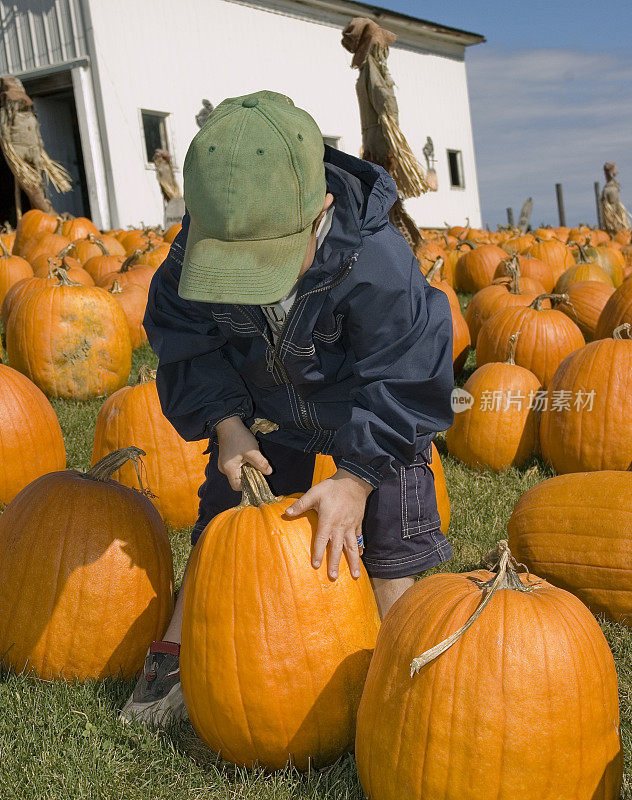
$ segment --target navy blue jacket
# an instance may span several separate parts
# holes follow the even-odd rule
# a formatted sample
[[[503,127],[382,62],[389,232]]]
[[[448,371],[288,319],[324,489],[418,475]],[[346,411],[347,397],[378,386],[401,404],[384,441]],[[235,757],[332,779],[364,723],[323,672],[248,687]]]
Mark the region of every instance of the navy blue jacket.
[[[445,293],[428,286],[406,241],[388,220],[388,211],[397,197],[393,179],[380,167],[327,147],[325,161],[328,190],[335,196],[335,208],[331,229],[298,287],[298,296],[275,348],[260,307],[192,302],[179,298],[178,286],[188,227],[188,215],[168,257],[153,277],[144,324],[149,340],[159,359],[157,386],[163,412],[185,440],[213,438],[215,425],[228,416],[239,415],[250,425],[256,416],[276,422],[280,429],[266,437],[299,450],[332,454],[339,466],[375,485],[427,449],[434,434],[452,424],[450,394],[453,386],[451,317]]]

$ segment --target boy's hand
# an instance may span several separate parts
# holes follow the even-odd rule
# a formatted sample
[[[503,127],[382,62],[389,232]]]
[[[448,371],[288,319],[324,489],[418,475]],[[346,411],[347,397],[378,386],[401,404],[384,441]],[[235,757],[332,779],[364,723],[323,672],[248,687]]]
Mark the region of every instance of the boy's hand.
[[[219,448],[218,463],[218,468],[220,472],[226,475],[233,490],[241,491],[241,468],[244,463],[251,465],[266,475],[271,474],[272,468],[264,455],[260,452],[258,441],[238,416],[234,416],[221,421],[216,427]]]
[[[318,528],[312,547],[312,565],[315,569],[319,568],[329,542],[328,574],[331,580],[337,579],[340,559],[344,547],[352,576],[356,579],[360,577],[360,558],[361,552],[358,546],[358,538],[362,533],[362,525],[367,499],[373,488],[370,484],[360,479],[343,469],[338,469],[334,476],[325,480],[308,490],[305,494],[285,510],[292,519],[312,508],[318,513]]]

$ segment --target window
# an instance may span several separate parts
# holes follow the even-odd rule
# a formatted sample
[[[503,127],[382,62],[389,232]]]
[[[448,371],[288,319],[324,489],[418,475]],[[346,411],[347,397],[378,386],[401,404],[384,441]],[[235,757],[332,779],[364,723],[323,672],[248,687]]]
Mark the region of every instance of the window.
[[[453,150],[447,149],[449,171],[451,186],[453,188],[464,188],[465,184],[463,172],[462,158],[462,154],[460,150]]]
[[[149,111],[141,110],[142,123],[146,152],[147,163],[152,163],[155,149],[160,149],[169,150],[167,137],[166,124],[166,118],[168,114],[161,112]]]
[[[323,136],[324,143],[332,148],[336,149],[340,149],[340,143],[341,137],[337,136]]]

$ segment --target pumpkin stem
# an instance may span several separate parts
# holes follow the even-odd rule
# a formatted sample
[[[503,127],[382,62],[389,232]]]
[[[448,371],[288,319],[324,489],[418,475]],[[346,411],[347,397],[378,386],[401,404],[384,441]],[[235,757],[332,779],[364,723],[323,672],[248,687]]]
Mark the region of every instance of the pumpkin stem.
[[[492,579],[484,581],[474,578],[469,578],[483,593],[480,603],[464,626],[443,641],[413,660],[411,664],[411,677],[421,670],[421,668],[435,659],[450,648],[478,619],[497,591],[507,589],[523,592],[530,592],[539,585],[540,581],[535,580],[526,585],[521,581],[518,572],[518,567],[523,567],[530,578],[527,568],[515,561],[509,549],[507,540],[500,540],[496,549],[487,559],[495,561],[491,571],[496,573]]]
[[[562,293],[555,294],[553,293],[545,293],[537,296],[528,307],[538,311],[542,310],[542,305],[544,300],[548,299],[554,302],[568,302],[569,299],[568,294]]]
[[[56,228],[54,232],[55,235],[60,235],[62,231],[62,228],[64,220],[62,216],[61,215],[57,215],[56,220],[57,220],[57,224]]]
[[[436,275],[440,281],[441,277],[441,272],[444,262],[443,257],[438,257],[435,261],[430,269],[426,274],[426,279],[430,284],[435,278]]]
[[[120,285],[117,279],[114,279],[113,283],[108,293],[115,294],[123,293],[123,289]]]
[[[109,480],[114,472],[119,469],[128,461],[132,461],[135,469],[141,493],[149,497],[155,497],[149,489],[145,489],[142,482],[141,471],[143,463],[140,457],[146,455],[145,451],[135,446],[131,446],[111,452],[98,461],[85,473],[85,477],[97,481],[105,481]]]
[[[244,464],[241,468],[242,498],[239,508],[249,506],[260,507],[267,504],[271,504],[276,502],[280,499],[273,494],[268,484],[263,475],[260,471],[248,464]]]
[[[520,288],[519,284],[520,274],[519,258],[517,253],[514,253],[511,257],[504,262],[506,271],[512,280],[509,288],[509,292],[515,295],[520,294]]]
[[[517,341],[519,336],[521,332],[518,331],[510,335],[509,340],[509,350],[508,357],[505,363],[509,365],[515,365],[515,356]]]
[[[131,266],[133,266],[134,261],[140,256],[143,251],[140,248],[133,251],[123,262],[121,266],[119,272],[123,273],[127,272]]]
[[[6,246],[2,240],[1,238],[0,241],[0,247],[2,251],[2,257],[11,257],[11,253]]]
[[[613,339],[620,340],[624,339],[623,333],[627,334],[626,335],[627,339],[632,339],[632,325],[629,323],[624,323],[621,325],[616,327],[613,332],[612,337]]]
[[[62,259],[62,264],[51,268],[55,276],[58,280],[57,286],[81,286],[81,284],[69,278],[67,265],[64,259]]]
[[[148,365],[144,365],[139,369],[138,384],[144,384],[156,380],[157,371],[153,369]]]
[[[90,242],[98,246],[103,256],[110,256],[110,253],[104,242],[93,234],[89,233],[87,237]]]

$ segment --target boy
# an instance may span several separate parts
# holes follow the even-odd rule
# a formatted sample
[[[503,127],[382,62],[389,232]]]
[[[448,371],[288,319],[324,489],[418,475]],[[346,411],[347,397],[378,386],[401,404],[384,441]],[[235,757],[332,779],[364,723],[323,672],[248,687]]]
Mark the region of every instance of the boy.
[[[144,325],[159,360],[157,386],[164,413],[185,440],[210,439],[206,480],[200,490],[199,519],[192,532],[193,545],[213,516],[240,503],[240,468],[246,462],[265,473],[275,494],[306,493],[287,510],[291,517],[315,508],[319,519],[311,560],[316,569],[328,552],[328,575],[335,581],[343,549],[353,576],[360,576],[360,556],[372,580],[381,615],[414,582],[414,575],[451,557],[451,547],[440,530],[432,472],[428,466],[432,436],[451,425],[450,393],[453,385],[450,310],[445,294],[428,286],[405,240],[388,221],[388,212],[397,196],[393,179],[380,167],[325,147],[316,122],[283,95],[266,91],[221,102],[191,144],[184,165],[186,217],[169,255],[153,279]],[[182,591],[164,641],[152,643],[145,669],[122,715],[162,724],[183,714],[178,665],[182,604]],[[336,475],[310,489],[315,453],[330,453],[338,465]],[[249,427],[259,418],[273,422],[278,429],[254,435]]]

